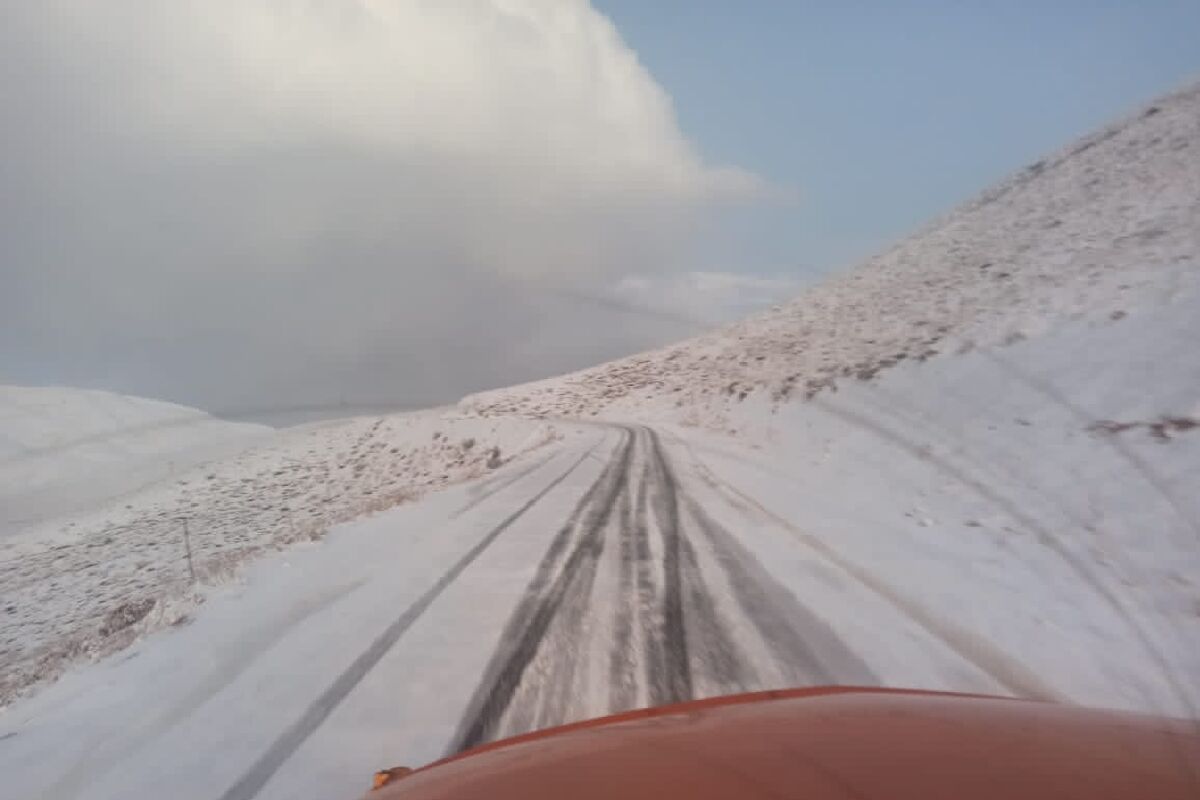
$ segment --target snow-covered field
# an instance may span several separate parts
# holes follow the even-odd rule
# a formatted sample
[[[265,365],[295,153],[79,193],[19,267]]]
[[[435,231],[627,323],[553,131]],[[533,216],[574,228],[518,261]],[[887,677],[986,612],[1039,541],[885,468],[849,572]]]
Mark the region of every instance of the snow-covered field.
[[[76,499],[77,512],[26,525],[0,541],[0,703],[35,683],[54,678],[72,662],[125,648],[136,635],[184,620],[203,596],[197,585],[221,583],[233,576],[239,564],[261,552],[293,542],[318,539],[333,524],[396,505],[455,481],[477,477],[513,457],[551,441],[557,436],[553,425],[530,421],[504,425],[443,410],[310,424],[273,433],[264,428],[216,422],[200,425],[195,434],[238,432],[236,455],[205,462],[173,450],[157,460],[177,459],[169,478],[98,503],[93,492]],[[114,445],[98,434],[85,447],[101,452],[101,473],[120,470],[127,440],[151,439],[162,430],[151,416],[143,433],[131,429],[134,415],[128,414]],[[37,453],[38,465],[48,471],[56,453],[62,457],[67,478],[61,486],[47,476],[37,485],[40,494],[67,494],[83,475],[84,446]],[[190,426],[163,438],[176,442],[192,431]],[[125,403],[159,404],[123,397]],[[7,467],[21,475],[20,460]],[[167,427],[175,432],[174,416],[167,416]]]
[[[221,421],[190,407],[101,391],[52,387],[0,386],[0,538],[42,521],[60,517],[157,482],[196,463],[232,453],[270,432],[267,427]]]
[[[857,269],[834,277],[788,304],[698,339],[555,379],[473,396],[454,409],[289,429],[235,457],[200,466],[104,507],[30,528],[0,544],[4,678],[10,694],[86,654],[111,654],[12,704],[0,719],[0,768],[14,797],[353,797],[378,766],[423,762],[474,742],[631,706],[770,686],[847,682],[975,691],[1200,717],[1200,228],[1200,85],[1173,95],[1035,165]],[[199,584],[193,585],[183,550],[185,517]],[[228,568],[262,554],[231,582]]]

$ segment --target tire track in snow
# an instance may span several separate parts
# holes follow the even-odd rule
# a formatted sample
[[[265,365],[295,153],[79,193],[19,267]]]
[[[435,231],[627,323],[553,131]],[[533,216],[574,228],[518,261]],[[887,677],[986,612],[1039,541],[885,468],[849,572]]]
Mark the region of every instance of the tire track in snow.
[[[70,765],[45,792],[45,797],[64,798],[79,796],[101,776],[110,772],[139,749],[156,738],[164,735],[222,689],[231,683],[258,658],[306,620],[345,598],[364,584],[365,578],[333,588],[299,603],[284,616],[270,619],[264,624],[253,628],[237,641],[213,650],[213,670],[173,704],[160,706],[154,709],[158,713],[145,715],[137,724],[128,726],[117,736],[110,734],[95,742],[82,757]]]
[[[492,736],[511,705],[565,597],[575,586],[582,569],[589,592],[591,587],[587,574],[593,575],[603,547],[602,534],[622,485],[626,480],[634,443],[633,431],[623,428],[623,439],[618,451],[577,505],[571,516],[552,541],[523,597],[501,635],[500,646],[491,661],[454,738],[450,752],[459,752],[486,741]],[[576,543],[558,568],[558,562],[574,537]]]
[[[635,535],[634,530],[637,524],[635,516],[644,492],[640,491],[635,499],[627,490],[620,497],[617,577],[618,607],[614,624],[613,643],[609,654],[610,708],[632,708],[637,700],[637,686],[634,628],[638,610],[635,582],[637,565]]]
[[[479,494],[450,515],[449,519],[455,519],[477,506],[527,475],[538,469],[558,456],[560,452],[554,452],[512,475],[500,480],[499,484],[493,487],[488,486]]]
[[[797,600],[793,594],[767,571],[758,560],[727,530],[708,515],[698,503],[689,499],[688,511],[707,540],[718,562],[726,573],[735,597],[745,616],[755,627],[780,664],[786,667],[794,680],[811,684],[840,682],[858,685],[874,685],[879,683],[878,676],[836,634],[832,628]]]
[[[703,479],[725,495],[732,506],[743,513],[752,510],[788,533],[799,542],[890,605],[933,638],[968,663],[975,666],[1015,696],[1052,702],[1064,702],[1062,693],[1053,690],[1028,668],[982,637],[934,612],[921,603],[857,564],[848,560],[819,538],[798,528],[786,519],[767,508],[737,487],[716,477],[710,468],[689,448],[692,458]]]
[[[578,688],[590,686],[590,672],[593,666],[585,649],[589,642],[588,630],[598,621],[593,611],[593,595],[609,535],[609,526],[615,516],[618,529],[626,521],[622,512],[628,505],[630,468],[637,449],[634,430],[626,430],[626,447],[620,453],[612,484],[599,494],[584,516],[585,531],[582,544],[587,554],[575,569],[576,574],[567,578],[567,590],[545,638],[546,642],[535,659],[535,665],[540,666],[545,676],[540,687],[530,686],[538,713],[533,727],[545,727],[560,723],[573,714],[572,701],[580,701]],[[514,702],[514,710],[522,711],[520,702]]]
[[[752,627],[793,683],[805,685],[840,682],[868,685],[879,683],[873,671],[838,637],[831,627],[798,601],[794,594],[770,574],[738,538],[710,517],[693,497],[682,492],[684,511],[701,535],[731,589],[740,614]],[[686,538],[682,538],[682,582],[688,605],[688,627],[696,633],[688,638],[695,667],[703,667],[709,678],[728,690],[743,690],[759,685],[751,661],[738,651],[703,579],[693,543]],[[657,460],[672,487],[680,483],[656,433],[652,433]]]
[[[699,685],[707,693],[764,688],[755,658],[767,658],[795,682],[809,684],[838,680],[874,684],[877,676],[837,636],[830,627],[802,605],[732,534],[713,520],[681,484],[657,431],[646,427],[619,426],[624,439],[550,543],[512,616],[458,727],[448,752],[456,753],[498,737],[567,722],[575,715],[587,716],[635,707],[642,692],[651,706],[694,699]],[[719,570],[733,595],[724,605],[705,580],[705,568]],[[758,643],[753,651],[744,650],[738,640]]]
[[[687,538],[681,541],[682,573],[682,594],[687,603],[688,614],[684,622],[689,646],[689,681],[692,685],[692,694],[683,699],[693,699],[697,680],[718,688],[721,694],[744,691],[754,684],[753,667],[741,653],[720,615],[713,598],[701,577],[699,562],[694,546]]]
[[[666,680],[667,673],[666,658],[660,637],[654,634],[658,628],[659,613],[655,583],[653,556],[650,544],[649,523],[650,516],[648,486],[653,481],[649,461],[643,463],[642,475],[634,505],[636,512],[632,531],[636,586],[636,612],[642,637],[643,663],[648,700],[651,705],[661,705],[669,702],[669,687]]]
[[[221,800],[251,800],[295,751],[322,723],[422,614],[499,536],[538,502],[567,478],[600,443],[597,442],[551,482],[489,532],[465,554],[425,593],[381,633],[275,741],[227,791],[221,795]]]
[[[662,628],[668,698],[668,703],[691,699],[693,690],[683,607],[683,581],[680,557],[682,535],[680,525],[678,486],[675,476],[664,455],[657,433],[647,427],[646,432],[651,442],[652,468],[657,475],[656,514],[664,546],[663,561],[664,580],[663,595],[663,619]]]
[[[852,424],[875,434],[881,439],[926,462],[1006,514],[1034,536],[1036,540],[1057,555],[1082,583],[1092,589],[1127,625],[1141,645],[1160,668],[1175,694],[1190,708],[1190,698],[1177,679],[1173,670],[1155,641],[1137,621],[1115,593],[1090,566],[1067,548],[1049,529],[1019,507],[1018,503],[1005,497],[977,477],[956,468],[952,463],[912,442],[908,437],[858,412],[836,406],[818,399],[814,404]],[[1013,549],[1003,538],[993,537],[993,541],[1011,553]]]
[[[1083,560],[1078,558],[1064,545],[1046,531],[1044,535],[1054,540],[1047,545],[1052,547],[1083,580],[1090,583],[1129,627],[1158,668],[1183,707],[1190,712],[1195,712],[1196,706],[1184,680],[1180,677],[1158,643],[1148,630],[1142,626],[1121,600]],[[1157,492],[1191,532],[1200,539],[1200,523],[1190,515],[1185,505],[1171,488],[1169,483],[1126,443],[1114,437],[1107,437],[1106,442],[1119,455]],[[985,355],[1031,389],[1064,408],[1085,427],[1094,423],[1095,418],[1069,399],[1047,379],[1022,369],[1013,362],[994,352]]]

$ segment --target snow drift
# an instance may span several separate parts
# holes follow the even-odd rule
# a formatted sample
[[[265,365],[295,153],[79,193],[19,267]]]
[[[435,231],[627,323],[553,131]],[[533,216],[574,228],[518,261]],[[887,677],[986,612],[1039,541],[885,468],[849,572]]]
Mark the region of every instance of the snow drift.
[[[160,480],[197,462],[229,453],[269,432],[269,427],[220,421],[199,410],[176,404],[101,391],[54,387],[0,386],[0,507],[4,508],[0,536],[45,518],[67,514]]]

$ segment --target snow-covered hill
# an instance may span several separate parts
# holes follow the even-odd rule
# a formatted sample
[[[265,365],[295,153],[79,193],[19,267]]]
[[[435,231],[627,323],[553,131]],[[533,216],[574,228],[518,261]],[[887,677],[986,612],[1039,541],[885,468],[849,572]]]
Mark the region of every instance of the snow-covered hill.
[[[857,268],[835,275],[789,303],[692,340],[560,377],[469,397],[462,405],[484,413],[689,417],[719,425],[727,412],[751,395],[776,401],[813,396],[842,380],[866,380],[893,365],[1030,336],[1069,319],[1110,320],[1143,303],[1153,304],[1194,278],[1200,256],[1200,88],[1200,83],[1171,95],[1029,167]]]
[[[271,431],[264,426],[225,422],[191,407],[103,391],[56,387],[0,386],[0,508],[0,537],[42,520],[78,511],[160,480],[203,460],[233,452]]]

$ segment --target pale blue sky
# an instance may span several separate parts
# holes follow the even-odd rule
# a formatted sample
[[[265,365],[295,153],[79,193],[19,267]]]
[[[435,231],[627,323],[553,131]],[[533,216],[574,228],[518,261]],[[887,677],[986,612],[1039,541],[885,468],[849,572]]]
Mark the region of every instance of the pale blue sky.
[[[1193,77],[1200,78],[1200,0],[1000,2],[794,2],[787,0],[594,0],[674,101],[681,127],[709,160],[745,167],[801,193],[802,206],[744,209],[726,249],[713,251],[708,267],[750,271],[795,270],[810,274],[860,259],[1025,164]]]

